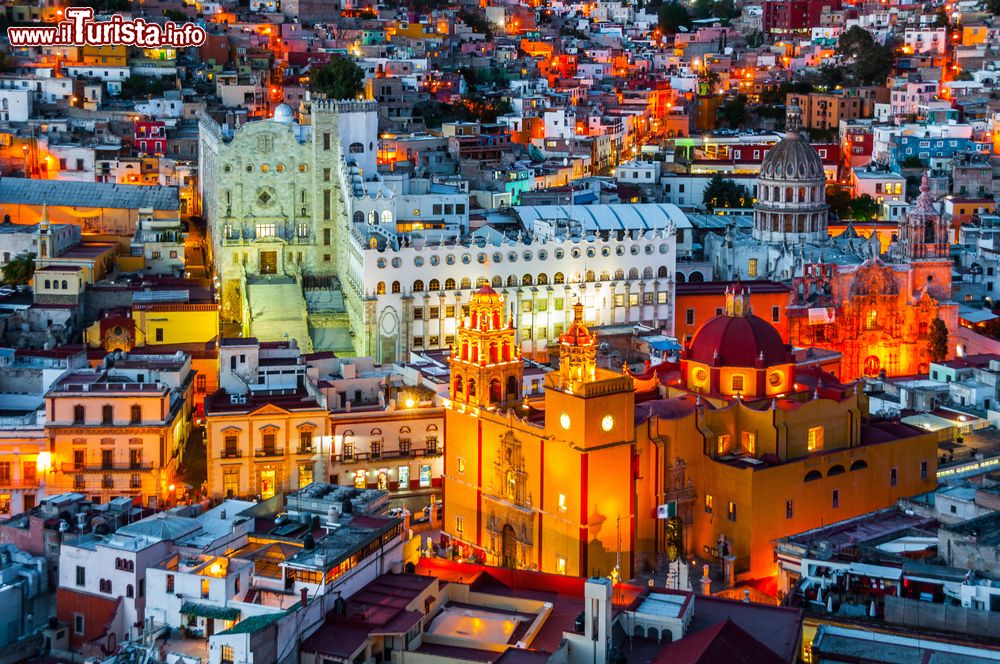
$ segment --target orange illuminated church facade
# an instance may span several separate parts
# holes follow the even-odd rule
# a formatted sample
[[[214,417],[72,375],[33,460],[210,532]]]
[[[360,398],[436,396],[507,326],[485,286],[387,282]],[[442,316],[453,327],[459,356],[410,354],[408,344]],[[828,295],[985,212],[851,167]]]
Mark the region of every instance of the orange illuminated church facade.
[[[506,317],[504,297],[486,286],[472,296],[470,312],[457,333],[451,360],[451,398],[447,401],[444,494],[444,531],[460,556],[475,556],[489,564],[581,576],[595,574],[626,579],[671,559],[731,555],[737,572],[754,578],[775,573],[773,542],[776,538],[891,505],[897,498],[931,490],[935,485],[936,443],[932,435],[897,422],[870,419],[865,394],[815,367],[799,367],[775,328],[752,313],[749,292],[738,285],[729,288],[725,312],[705,323],[682,354],[680,362],[649,367],[641,374],[605,370],[596,365],[596,339],[583,323],[583,308],[577,305],[574,324],[560,338],[559,367],[546,375],[544,395],[524,398],[520,393],[522,363],[513,349],[514,329]]]
[[[913,211],[900,227],[900,234],[885,261],[875,256],[859,265],[805,264],[803,276],[793,280],[792,304],[788,310],[791,341],[798,346],[827,348],[842,353],[841,377],[848,379],[877,375],[883,371],[890,376],[928,374],[930,359],[928,344],[932,320],[941,317],[952,334],[957,328],[958,305],[951,300],[951,279],[953,264],[950,257],[947,221],[935,210],[925,174]]]

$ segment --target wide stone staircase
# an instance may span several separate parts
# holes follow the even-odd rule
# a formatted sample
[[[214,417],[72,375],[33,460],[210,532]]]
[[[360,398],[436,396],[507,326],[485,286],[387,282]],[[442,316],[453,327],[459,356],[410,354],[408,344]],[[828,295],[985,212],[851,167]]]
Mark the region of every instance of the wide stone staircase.
[[[261,341],[279,341],[295,339],[303,353],[310,353],[314,350],[307,323],[307,309],[300,284],[294,278],[282,275],[271,275],[248,278],[246,289],[250,314],[250,323],[251,334]]]

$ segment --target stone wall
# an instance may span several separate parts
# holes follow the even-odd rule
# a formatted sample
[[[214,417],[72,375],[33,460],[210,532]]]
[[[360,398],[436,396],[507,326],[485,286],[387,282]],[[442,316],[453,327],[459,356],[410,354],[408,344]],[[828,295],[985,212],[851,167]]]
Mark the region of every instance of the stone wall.
[[[892,596],[885,596],[885,618],[886,622],[918,630],[923,629],[953,632],[975,636],[992,637],[1000,633],[1000,613],[966,608],[960,606],[936,604]]]

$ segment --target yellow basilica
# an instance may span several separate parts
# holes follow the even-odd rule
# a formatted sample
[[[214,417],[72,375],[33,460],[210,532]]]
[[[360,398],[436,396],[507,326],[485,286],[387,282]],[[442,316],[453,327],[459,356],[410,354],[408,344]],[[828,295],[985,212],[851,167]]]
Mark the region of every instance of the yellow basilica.
[[[799,367],[775,328],[751,312],[749,290],[736,284],[727,291],[725,313],[706,322],[683,352],[680,364],[649,366],[643,374],[620,373],[596,367],[596,337],[584,326],[582,305],[575,306],[575,323],[560,337],[559,368],[547,374],[542,397],[522,398],[522,363],[513,324],[506,319],[504,297],[486,285],[472,296],[468,317],[460,323],[450,361],[451,391],[447,404],[444,482],[445,532],[461,556],[475,555],[489,564],[581,576],[598,575],[626,578],[680,556],[708,558],[732,555],[736,571],[748,578],[776,573],[772,543],[776,538],[890,505],[898,498],[934,488],[937,445],[932,435],[894,421],[872,421],[863,392],[814,367]]]

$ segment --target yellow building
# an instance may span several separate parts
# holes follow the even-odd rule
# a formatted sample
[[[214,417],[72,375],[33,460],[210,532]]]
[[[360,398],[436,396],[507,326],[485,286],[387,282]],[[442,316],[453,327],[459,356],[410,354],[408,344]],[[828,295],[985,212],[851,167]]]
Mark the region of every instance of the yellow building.
[[[175,499],[177,463],[189,433],[193,383],[193,374],[189,357],[169,355],[133,355],[116,359],[105,368],[69,371],[46,394],[46,429],[52,457],[51,474],[47,483],[50,493],[79,492],[101,503],[120,496],[135,497],[153,507],[169,504]]]
[[[127,66],[127,47],[123,45],[112,45],[92,46],[86,45],[82,47],[82,60],[84,64],[106,65],[116,67],[123,67]]]
[[[695,335],[679,366],[662,365],[633,376],[597,368],[595,339],[582,324],[579,304],[576,323],[560,339],[560,368],[546,376],[544,400],[527,404],[479,385],[501,383],[510,370],[500,358],[479,354],[476,399],[452,377],[452,397],[446,409],[445,529],[462,555],[474,554],[493,564],[577,575],[615,575],[629,579],[644,566],[678,556],[728,556],[736,571],[755,578],[776,573],[772,542],[779,537],[890,505],[899,497],[927,491],[935,486],[936,443],[931,435],[900,423],[870,421],[865,394],[816,368],[798,367],[776,329],[751,313],[748,292],[738,286],[727,293],[726,312],[707,322]],[[473,297],[471,311],[485,302],[502,318],[503,298],[483,289]],[[485,342],[491,331],[466,324],[457,344]],[[466,371],[459,352],[451,371]]]

